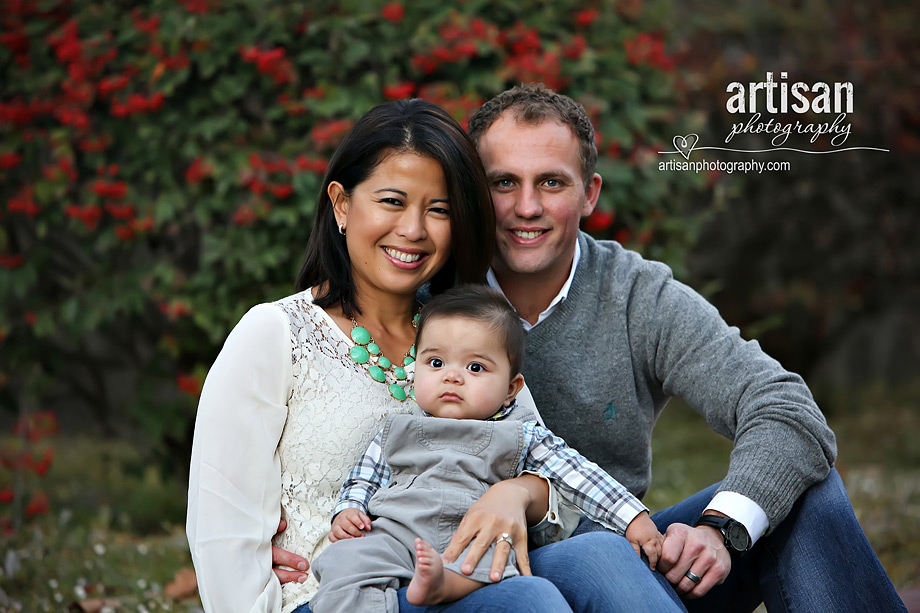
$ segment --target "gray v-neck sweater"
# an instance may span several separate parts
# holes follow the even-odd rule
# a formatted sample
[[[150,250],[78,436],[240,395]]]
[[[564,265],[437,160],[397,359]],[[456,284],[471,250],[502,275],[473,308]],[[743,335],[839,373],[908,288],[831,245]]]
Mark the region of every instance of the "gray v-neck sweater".
[[[651,483],[651,432],[657,418],[670,396],[680,397],[705,417],[712,429],[735,442],[728,472],[719,489],[741,493],[760,505],[768,516],[771,531],[788,513],[792,505],[805,489],[826,477],[836,457],[836,440],[803,380],[764,353],[756,341],[743,341],[737,328],[728,326],[715,308],[693,290],[672,278],[670,269],[610,241],[596,241],[582,232],[579,237],[582,252],[568,296],[547,319],[528,332],[523,372],[547,426],[585,456],[603,467],[641,499]]]

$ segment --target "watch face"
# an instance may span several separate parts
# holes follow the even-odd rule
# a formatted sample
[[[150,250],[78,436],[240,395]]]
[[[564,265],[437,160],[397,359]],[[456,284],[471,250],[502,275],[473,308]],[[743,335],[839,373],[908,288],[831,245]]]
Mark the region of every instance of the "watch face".
[[[740,552],[746,551],[750,545],[749,536],[744,526],[738,522],[730,522],[727,527],[726,536],[730,543],[732,548]]]

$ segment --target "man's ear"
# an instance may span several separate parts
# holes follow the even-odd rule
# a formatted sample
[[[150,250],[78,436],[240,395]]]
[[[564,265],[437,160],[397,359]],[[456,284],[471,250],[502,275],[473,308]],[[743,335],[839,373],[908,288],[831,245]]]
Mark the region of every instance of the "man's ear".
[[[524,384],[524,378],[522,374],[518,373],[511,381],[509,385],[508,393],[503,404],[505,406],[509,406],[516,396],[521,390]]]
[[[586,186],[586,197],[585,202],[580,215],[583,217],[589,216],[593,212],[598,200],[602,184],[602,177],[596,172]]]
[[[331,181],[328,187],[327,193],[333,206],[333,209],[337,225],[343,224],[347,226],[348,199],[344,188],[338,181]]]

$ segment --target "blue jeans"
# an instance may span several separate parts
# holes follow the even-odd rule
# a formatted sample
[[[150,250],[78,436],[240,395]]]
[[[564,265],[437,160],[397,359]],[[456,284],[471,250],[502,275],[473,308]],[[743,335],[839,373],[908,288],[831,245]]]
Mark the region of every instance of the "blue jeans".
[[[483,587],[462,599],[450,604],[419,607],[409,604],[405,597],[406,587],[399,590],[400,613],[469,613],[480,612],[563,613],[567,611],[582,613],[616,613],[686,611],[675,594],[664,589],[659,581],[660,575],[649,570],[646,561],[639,558],[626,539],[618,535],[605,531],[585,534],[529,552],[534,577],[516,577]],[[304,605],[294,613],[308,613],[309,609]]]
[[[452,604],[426,607],[415,607],[405,600],[405,588],[400,590],[400,613],[463,613],[483,611],[523,612],[540,611],[574,611],[580,613],[632,613],[639,611],[669,612],[685,610],[678,599],[664,591],[645,561],[639,558],[627,540],[621,536],[608,532],[594,532],[542,547],[529,553],[531,568],[536,577],[517,577],[487,586]],[[532,591],[534,582],[544,582],[554,593],[551,602],[546,594],[535,595]]]
[[[594,522],[583,522],[572,538],[530,552],[532,572],[554,583],[558,592],[546,581],[530,577],[513,578],[486,587],[453,604],[417,608],[405,601],[405,589],[400,590],[400,613],[417,613],[486,611],[574,611],[578,613],[628,611],[686,610],[693,612],[750,612],[764,601],[770,611],[798,613],[886,612],[890,611],[907,612],[858,523],[838,473],[833,469],[828,477],[805,492],[775,531],[759,539],[752,551],[735,561],[724,584],[714,587],[704,598],[681,602],[662,574],[649,571],[625,539],[610,533]],[[662,533],[672,523],[692,524],[710,501],[718,485],[714,485],[652,516]],[[560,592],[569,606],[557,600]]]
[[[818,613],[907,611],[859,525],[838,472],[833,468],[827,478],[807,490],[794,505],[790,513],[774,532],[759,539],[751,551],[733,562],[730,574],[722,585],[716,586],[703,598],[684,602],[689,612],[719,611],[750,612],[763,601],[771,613],[775,611]],[[662,532],[672,523],[692,524],[715,494],[716,484],[651,517]],[[578,531],[604,529],[594,522],[583,522]]]
[[[407,588],[401,588],[398,593],[400,612],[429,613],[456,613],[479,612],[494,613],[514,611],[541,613],[563,613],[571,611],[565,600],[555,586],[547,580],[539,577],[520,577],[506,579],[498,583],[488,585],[457,601],[449,604],[416,607],[408,602],[405,595]],[[293,613],[310,613],[309,605],[305,603]]]

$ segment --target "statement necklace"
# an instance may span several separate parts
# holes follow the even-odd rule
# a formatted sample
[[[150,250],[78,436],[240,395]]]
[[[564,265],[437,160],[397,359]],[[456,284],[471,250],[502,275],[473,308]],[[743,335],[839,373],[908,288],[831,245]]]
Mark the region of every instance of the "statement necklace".
[[[355,319],[351,317],[353,325],[350,335],[355,344],[349,351],[350,358],[357,364],[366,365],[368,374],[373,380],[387,385],[390,395],[399,402],[405,401],[407,397],[408,376],[404,368],[415,361],[416,353],[414,343],[404,355],[402,365],[394,365],[392,361],[382,354],[380,348],[374,341],[369,331],[357,323]],[[415,314],[412,321],[413,328],[417,329],[419,315]]]

